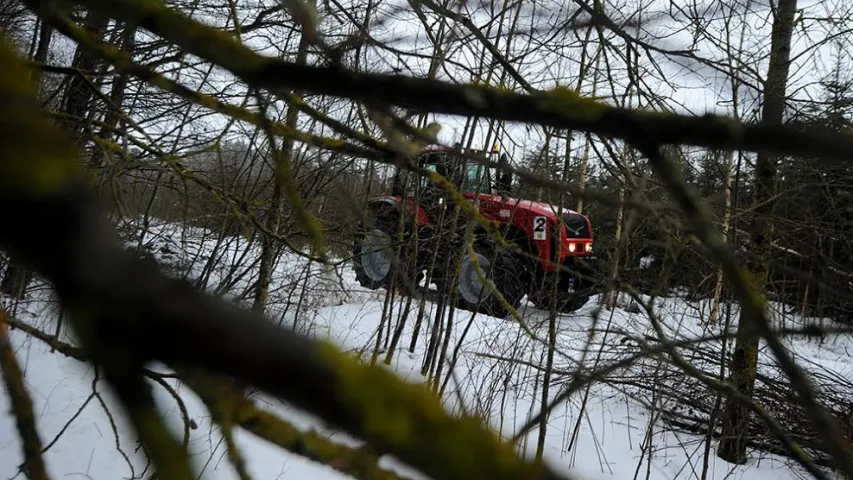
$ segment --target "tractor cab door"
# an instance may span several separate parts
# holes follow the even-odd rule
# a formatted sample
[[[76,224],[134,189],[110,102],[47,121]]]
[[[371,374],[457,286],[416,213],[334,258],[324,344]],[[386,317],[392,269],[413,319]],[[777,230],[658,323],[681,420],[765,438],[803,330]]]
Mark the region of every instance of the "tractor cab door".
[[[495,210],[494,215],[496,215],[499,208],[495,202],[491,201],[489,196],[495,192],[496,186],[495,169],[485,164],[480,157],[448,152],[449,153],[431,153],[424,166],[442,175],[465,197],[480,210],[487,210],[487,215],[492,214],[491,210]],[[447,204],[453,206],[450,194],[435,186],[438,191],[434,192],[435,198],[430,203],[438,202],[442,208],[447,208]],[[492,203],[496,204],[492,209]],[[468,214],[462,214],[463,218]]]
[[[393,194],[413,198],[417,198],[420,194],[432,189],[441,189],[433,185],[431,181],[427,178],[403,168],[399,168],[395,174],[393,181]],[[461,178],[454,161],[442,152],[438,153],[428,153],[421,155],[418,159],[418,164],[425,169],[436,172],[449,180],[459,187]]]
[[[450,196],[443,187],[433,184],[428,177],[404,168],[398,168],[393,178],[392,195],[398,196],[405,200],[412,201],[426,212],[429,218],[435,220],[450,202]],[[425,169],[437,173],[452,182],[458,188],[461,184],[460,172],[454,158],[445,152],[428,152],[421,155],[417,160],[419,166]]]
[[[426,177],[419,177],[419,191],[418,202],[428,213],[430,217],[436,219],[440,214],[450,203],[451,197],[447,191],[442,187],[434,184]],[[443,152],[435,152],[422,155],[418,160],[423,168],[437,173],[448,180],[455,186],[459,186],[461,182],[460,172],[458,170],[458,165],[454,160],[452,156]]]

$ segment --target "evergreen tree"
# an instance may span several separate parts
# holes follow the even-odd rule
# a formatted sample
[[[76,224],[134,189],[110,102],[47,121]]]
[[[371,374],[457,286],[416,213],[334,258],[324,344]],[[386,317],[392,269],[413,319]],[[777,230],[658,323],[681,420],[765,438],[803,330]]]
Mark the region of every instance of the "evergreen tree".
[[[848,290],[847,283],[849,279],[838,273],[853,269],[853,168],[853,151],[849,159],[835,160],[816,158],[789,160],[780,166],[780,199],[777,213],[787,221],[780,228],[780,240],[786,247],[801,253],[797,258],[781,258],[781,263],[808,272],[815,281],[808,284],[811,300],[806,300],[806,282],[798,282],[796,287],[780,293],[790,302],[821,303],[830,309],[813,313],[838,318],[850,317],[851,313],[850,300],[828,293],[834,290]],[[830,129],[838,133],[853,135],[853,70],[842,48],[838,48],[834,54],[832,71],[819,82],[821,93],[819,102],[806,107],[792,119],[792,123]]]

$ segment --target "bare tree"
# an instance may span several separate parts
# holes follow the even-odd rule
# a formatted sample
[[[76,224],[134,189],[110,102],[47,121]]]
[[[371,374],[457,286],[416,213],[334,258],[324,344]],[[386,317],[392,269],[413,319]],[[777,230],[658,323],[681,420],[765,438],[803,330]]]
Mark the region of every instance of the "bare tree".
[[[751,240],[752,258],[748,265],[748,283],[751,294],[762,299],[766,287],[773,230],[771,218],[778,158],[761,153],[756,159],[755,198],[754,216],[751,227]],[[796,0],[784,0],[779,2],[773,25],[773,33],[771,42],[770,65],[765,83],[762,122],[768,125],[782,124],[785,104],[785,91],[787,83],[791,40],[797,4]],[[742,314],[738,327],[731,368],[730,380],[737,390],[747,397],[751,397],[755,382],[760,332],[753,323],[755,319],[746,314]],[[717,454],[725,460],[735,463],[746,462],[747,436],[750,413],[747,407],[738,402],[727,401],[722,419],[723,431]]]

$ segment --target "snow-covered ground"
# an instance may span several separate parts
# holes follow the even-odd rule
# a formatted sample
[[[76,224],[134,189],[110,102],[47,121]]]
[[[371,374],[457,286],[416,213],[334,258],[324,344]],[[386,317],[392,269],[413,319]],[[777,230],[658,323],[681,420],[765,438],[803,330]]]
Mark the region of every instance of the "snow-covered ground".
[[[676,479],[701,478],[705,445],[704,437],[671,431],[656,418],[645,399],[617,383],[596,385],[578,392],[552,412],[547,429],[545,456],[556,469],[579,479]],[[47,451],[44,455],[52,478],[86,478],[95,479],[146,478],[151,472],[136,451],[136,441],[103,383],[94,382],[92,369],[16,329],[9,336],[35,405],[38,427]],[[514,321],[456,312],[452,319],[452,333],[439,384],[446,382],[444,394],[450,411],[463,407],[487,417],[495,430],[508,439],[537,412],[541,401],[540,366],[545,364],[548,314],[527,306],[521,312],[529,331]],[[357,285],[349,266],[325,269],[294,254],[280,257],[271,294],[271,317],[306,334],[331,339],[347,350],[363,350],[369,359],[383,315],[384,291],[369,292]],[[611,363],[636,351],[629,337],[656,336],[647,315],[622,309],[598,311],[597,302],[593,301],[577,313],[557,317],[558,341],[552,397],[571,381],[570,372],[582,364],[588,369]],[[249,279],[240,277],[258,256],[241,238],[228,238],[218,245],[214,233],[168,224],[157,224],[142,239],[156,258],[173,263],[172,272],[203,280],[199,285],[238,300]],[[235,438],[246,458],[249,473],[256,479],[326,479],[349,478],[334,470],[282,450],[239,430]],[[221,435],[198,398],[186,388],[171,382],[195,428],[190,430],[189,447],[202,478],[234,478],[238,475],[228,461]],[[416,301],[389,366],[406,379],[420,382],[435,306],[431,301],[425,304],[424,323],[410,352],[417,312]],[[712,443],[707,478],[792,479],[806,476],[786,459],[756,452],[745,466],[735,466],[716,459]],[[655,309],[668,335],[681,339],[704,334],[707,306],[671,298],[656,302]],[[836,338],[822,345],[803,339],[789,340],[796,354],[844,378],[851,375],[850,338]],[[57,307],[47,289],[34,291],[29,300],[16,304],[5,298],[2,304],[15,318],[51,334],[57,331]],[[5,391],[0,401],[0,478],[16,478],[23,454]],[[255,401],[301,428],[322,431],[336,441],[351,443],[355,441],[337,432],[323,430],[311,417],[267,396],[256,396]],[[154,384],[156,399],[179,435],[185,432],[179,403],[167,389]],[[648,374],[651,360],[645,360],[630,369],[617,372],[619,378]],[[385,317],[395,329],[407,299],[398,299]],[[539,431],[534,427],[519,445],[532,455]],[[383,464],[413,479],[419,475],[385,458]],[[794,317],[787,317],[790,326],[802,321]],[[448,362],[456,363],[448,379]],[[60,338],[70,341],[61,327]],[[389,352],[381,351],[380,363]],[[214,250],[222,256],[210,258]]]

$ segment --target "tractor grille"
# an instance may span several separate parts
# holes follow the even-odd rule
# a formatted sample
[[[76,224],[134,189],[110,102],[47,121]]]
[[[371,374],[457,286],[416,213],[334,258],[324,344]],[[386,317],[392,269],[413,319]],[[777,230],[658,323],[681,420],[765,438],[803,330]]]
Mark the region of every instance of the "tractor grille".
[[[582,215],[571,213],[563,214],[562,220],[565,226],[566,237],[570,239],[582,239],[591,238],[591,233],[587,221]]]

